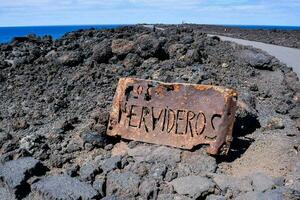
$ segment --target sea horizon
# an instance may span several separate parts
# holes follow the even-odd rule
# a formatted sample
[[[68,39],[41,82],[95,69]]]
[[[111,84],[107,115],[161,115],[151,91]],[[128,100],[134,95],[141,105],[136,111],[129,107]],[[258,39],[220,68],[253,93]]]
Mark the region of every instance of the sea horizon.
[[[85,25],[51,25],[17,26],[0,26],[0,43],[8,43],[15,37],[22,37],[28,35],[34,34],[34,35],[42,37],[48,35],[52,37],[53,39],[57,39],[61,37],[66,33],[78,30],[85,29],[95,29],[99,30],[108,29],[112,29],[124,26],[137,25],[135,24],[87,24]],[[200,25],[212,25],[230,27],[234,28],[249,29],[253,29],[274,30],[272,29],[281,30],[300,30],[300,26],[274,25],[254,25],[222,24],[197,24]],[[144,24],[143,22],[139,24]],[[144,23],[147,24],[149,23]]]

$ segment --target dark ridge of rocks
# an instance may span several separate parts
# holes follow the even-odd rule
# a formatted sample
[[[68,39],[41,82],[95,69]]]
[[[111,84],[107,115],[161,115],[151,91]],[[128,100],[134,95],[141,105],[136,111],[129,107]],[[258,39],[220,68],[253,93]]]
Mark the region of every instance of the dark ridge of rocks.
[[[165,26],[165,30],[153,30],[139,26],[130,26],[112,30],[82,30],[66,34],[58,40],[53,40],[49,37],[38,37],[32,36],[16,39],[11,43],[0,46],[0,143],[1,181],[5,187],[0,186],[0,197],[6,197],[6,193],[17,194],[18,198],[36,199],[128,199],[226,199],[267,197],[297,199],[300,190],[299,177],[299,134],[300,84],[294,72],[274,58],[259,50],[227,42],[220,41],[218,37],[207,37],[202,26],[179,25],[181,26]],[[111,104],[117,83],[119,78],[128,76],[162,81],[220,85],[235,89],[239,92],[238,107],[233,133],[234,137],[229,155],[225,157],[211,157],[204,153],[205,146],[199,146],[191,151],[107,137],[106,132]],[[46,175],[34,172],[36,161],[49,169]],[[14,164],[30,158],[23,158],[30,156],[33,164]],[[6,182],[11,179],[17,181],[14,187],[8,187]],[[12,174],[7,168],[12,165],[16,172]],[[170,183],[176,184],[175,188]]]
[[[237,38],[249,40],[261,42],[272,44],[289,47],[296,48],[300,48],[300,30],[279,30],[275,29],[269,30],[258,29],[260,30],[255,29],[255,30],[244,28],[232,27],[208,25],[201,25],[202,29],[202,31],[207,33],[214,34],[224,35],[225,36]]]

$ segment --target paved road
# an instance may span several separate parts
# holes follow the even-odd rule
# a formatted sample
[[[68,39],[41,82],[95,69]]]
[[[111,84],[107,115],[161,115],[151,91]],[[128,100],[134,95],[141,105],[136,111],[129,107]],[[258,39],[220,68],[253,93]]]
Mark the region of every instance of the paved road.
[[[223,36],[216,35],[221,38],[221,40],[234,42],[243,45],[254,46],[252,47],[258,48],[266,52],[280,60],[283,64],[284,63],[293,68],[293,69],[297,74],[299,78],[300,76],[300,49],[292,48],[285,47],[276,45],[268,44],[260,42],[251,41],[247,40],[239,39]],[[208,34],[210,35],[208,36],[214,36],[212,35]]]

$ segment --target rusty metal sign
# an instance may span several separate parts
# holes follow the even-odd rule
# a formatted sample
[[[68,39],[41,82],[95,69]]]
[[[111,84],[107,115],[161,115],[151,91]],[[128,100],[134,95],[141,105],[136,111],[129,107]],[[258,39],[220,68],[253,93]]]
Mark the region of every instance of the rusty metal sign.
[[[186,149],[191,149],[195,146],[201,144],[210,144],[206,151],[210,154],[227,154],[232,138],[232,129],[235,117],[237,94],[234,90],[217,86],[175,83],[166,83],[155,81],[130,78],[120,78],[114,98],[107,133],[108,135],[113,136],[119,135],[123,138],[133,140],[171,146]]]

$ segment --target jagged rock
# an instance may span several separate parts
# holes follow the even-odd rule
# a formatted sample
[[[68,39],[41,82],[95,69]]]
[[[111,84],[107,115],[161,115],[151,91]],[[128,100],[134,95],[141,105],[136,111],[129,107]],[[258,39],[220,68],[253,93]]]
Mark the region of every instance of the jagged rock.
[[[105,39],[98,44],[94,46],[93,50],[93,54],[92,56],[93,60],[94,60],[99,63],[106,63],[112,56],[111,41]]]
[[[108,140],[105,136],[101,135],[96,132],[85,132],[87,133],[83,133],[81,137],[82,137],[84,143],[89,143],[95,146],[95,147],[99,147],[103,148],[104,147],[108,144]]]
[[[151,146],[141,145],[135,145],[135,146],[129,149],[128,151],[128,155],[134,158],[136,162],[141,162],[146,161],[146,156],[151,154],[151,152],[155,149]]]
[[[123,62],[123,63],[125,67],[130,69],[131,68],[139,66],[143,61],[140,57],[136,54],[129,53],[129,55],[128,53]]]
[[[249,87],[250,91],[254,91],[255,92],[259,90],[257,84],[256,83],[252,83]]]
[[[185,44],[192,44],[194,42],[194,38],[192,36],[188,35],[182,38],[182,43]]]
[[[217,167],[216,159],[210,156],[205,153],[201,152],[189,153],[191,152],[184,152],[182,155],[182,160],[178,165],[178,174],[179,176],[198,175],[201,173],[206,172],[215,172],[215,171]]]
[[[236,119],[234,125],[233,134],[244,135],[246,135],[256,130],[256,129],[261,127],[260,123],[258,119],[258,115],[256,109],[256,100],[254,96],[253,96],[249,93],[241,93],[239,97],[238,104],[237,102],[238,108],[236,114]]]
[[[146,35],[148,34],[144,35],[143,35],[137,38],[135,42],[137,47],[137,52],[142,58],[146,58],[153,57],[160,51],[161,47],[160,41],[156,38],[150,35]]]
[[[297,104],[295,107],[290,110],[289,111],[289,115],[292,119],[296,119],[300,118],[300,105]]]
[[[6,78],[5,78],[3,74],[0,73],[0,83],[5,81]],[[1,66],[0,68],[1,70]]]
[[[190,65],[195,62],[201,61],[201,55],[194,49],[189,49],[191,50],[187,50],[186,54],[182,57],[179,59],[181,60],[188,64],[189,65]]]
[[[68,66],[75,66],[82,62],[83,58],[81,54],[79,52],[75,51],[70,51],[65,53],[59,57],[57,59],[60,64]]]
[[[179,58],[185,55],[187,51],[187,49],[185,45],[181,44],[175,44],[171,45],[168,49],[168,51],[170,58]]]
[[[295,120],[295,124],[297,129],[298,129],[299,132],[300,130],[300,119],[299,118]]]
[[[134,42],[124,39],[117,39],[112,41],[112,45],[111,46],[112,52],[118,56],[124,56],[130,53],[134,52],[135,47]]]
[[[14,196],[14,195],[11,194],[8,189],[0,186],[0,199],[3,200],[16,200]]]
[[[100,172],[100,166],[96,164],[98,163],[96,163],[91,161],[86,163],[80,168],[79,172],[80,178],[80,179],[84,181],[89,181],[93,180],[96,174]]]
[[[259,192],[263,192],[270,189],[275,188],[275,184],[273,179],[269,177],[262,173],[257,173],[253,174],[249,177],[251,178],[254,190],[255,191]]]
[[[152,161],[158,161],[163,162],[168,165],[173,166],[177,163],[180,162],[181,158],[181,150],[174,148],[172,148],[164,146],[160,146],[156,148],[155,149],[148,157],[147,160]]]
[[[284,77],[286,82],[289,87],[290,88],[294,91],[299,91],[300,89],[300,84],[298,76],[296,72],[292,71],[288,71],[285,75],[285,77]]]
[[[96,199],[98,195],[97,192],[91,185],[81,182],[75,178],[72,178],[68,176],[64,175],[59,175],[57,176],[50,176],[42,178],[41,180],[33,184],[32,185],[32,189],[36,196],[40,198],[40,199],[51,200],[61,200],[59,199],[70,200],[76,199],[89,200]]]
[[[113,195],[111,196],[107,196],[101,199],[104,200],[126,200],[123,198],[121,198],[117,196]]]
[[[116,156],[119,155],[123,156],[127,154],[128,152],[129,147],[128,146],[126,143],[122,142],[115,144],[111,152],[112,156]]]
[[[175,192],[174,187],[170,184],[167,182],[159,182],[159,194],[174,194]]]
[[[134,173],[135,173],[142,177],[148,174],[150,170],[151,164],[149,164],[145,162],[136,162],[134,163],[129,165],[125,167],[126,170],[131,171]]]
[[[157,200],[193,200],[190,198],[182,195],[174,194],[159,194]]]
[[[253,189],[251,182],[251,180],[249,177],[245,177],[239,178],[229,176],[221,174],[215,174],[213,178],[214,182],[215,182],[222,193],[226,194],[227,190],[230,190],[234,192],[232,193],[247,192],[252,191]]]
[[[29,134],[21,139],[19,143],[20,147],[20,148],[24,149],[33,154],[36,150],[41,149],[41,143],[42,145],[45,141],[45,137],[41,135],[35,134]]]
[[[149,176],[155,179],[162,180],[164,178],[167,171],[167,166],[165,164],[161,163],[156,163],[158,164],[154,164],[151,168],[149,172]]]
[[[120,167],[121,163],[121,161],[122,157],[120,156],[113,156],[113,157],[106,159],[102,160],[100,163],[100,167],[103,171],[104,172],[109,172]]]
[[[56,129],[60,129],[64,131],[65,132],[72,130],[75,128],[75,123],[76,125],[79,121],[80,120],[76,117],[71,117],[73,118],[66,119],[62,119],[57,122],[55,127],[53,127],[54,131]]]
[[[272,70],[272,66],[267,65],[271,62],[272,58],[272,57],[265,54],[256,52],[254,50],[250,50],[246,49],[248,50],[244,50],[238,55],[240,59],[247,63],[251,66],[259,69]]]
[[[147,179],[145,180],[140,184],[139,189],[139,194],[145,199],[156,199],[158,194],[158,189],[157,182],[153,179]]]
[[[8,44],[5,44],[1,45],[1,49],[0,47],[1,51],[8,51],[12,50],[12,46]]]
[[[173,180],[178,177],[178,172],[174,170],[168,170],[165,176],[165,181],[169,182]]]
[[[113,144],[109,144],[105,146],[104,149],[108,151],[112,150],[113,146]]]
[[[49,158],[50,165],[54,167],[60,168],[66,163],[70,160],[72,159],[73,155],[71,154],[60,154],[57,152],[53,153],[52,153]]]
[[[216,195],[212,194],[213,195],[209,195],[206,199],[207,200],[226,200],[226,197],[220,195]]]
[[[79,169],[80,169],[79,165],[75,164],[73,165],[72,165],[68,168],[66,169],[65,173],[70,176],[73,177],[77,176],[79,174],[77,174]]]
[[[159,161],[168,165],[173,166],[181,160],[180,156],[181,152],[181,150],[164,146],[157,146],[159,147],[141,145],[128,150],[128,155],[133,157],[137,162],[147,161],[148,162],[152,162],[154,163]]]
[[[40,161],[35,159],[31,157],[24,157],[26,158],[22,158],[15,160],[9,161],[0,166],[0,178],[13,194],[15,194],[17,198],[21,198],[25,196],[30,192],[30,187],[28,183],[26,181],[31,177],[35,175],[41,175],[45,173],[46,169],[40,162]]]
[[[105,195],[105,187],[106,181],[104,177],[100,177],[102,178],[97,178],[93,183],[93,188],[98,191],[98,192],[101,196],[102,197],[106,196]]]
[[[107,175],[106,191],[106,195],[115,195],[126,198],[131,198],[136,196],[139,192],[140,177],[138,175],[131,172],[122,172],[124,173],[116,172],[112,172]]]
[[[215,183],[212,180],[205,177],[197,176],[189,176],[185,177],[182,177],[175,179],[169,183],[174,187],[174,190],[179,194],[183,195],[187,195],[191,197],[196,199],[200,197],[204,197],[213,192],[215,187]]]
[[[260,199],[267,200],[280,200],[285,199],[283,195],[281,193],[277,192],[273,191],[275,192],[269,191],[264,193],[260,192],[250,191],[252,192],[243,193],[235,198],[237,199],[235,200],[262,200]]]
[[[293,117],[292,110],[295,108],[292,108],[292,105],[284,99],[282,101],[278,102],[277,106],[276,106],[275,110],[277,113],[285,115],[285,114],[289,113],[289,115],[290,115],[292,119],[296,119]]]
[[[29,125],[25,119],[18,119],[14,121],[12,125],[13,130],[17,130],[26,129],[30,126]]]
[[[4,131],[3,132],[0,128],[0,149],[1,149],[3,144],[8,140],[12,139],[12,136],[8,133]]]
[[[83,147],[83,143],[82,145],[81,141],[75,140],[71,140],[67,146],[65,150],[67,153],[72,153],[78,151],[80,151]]]

